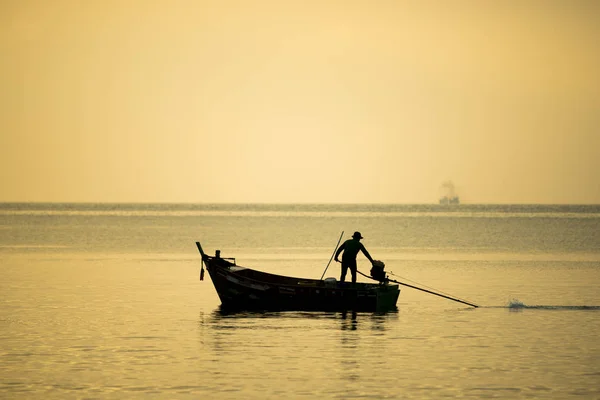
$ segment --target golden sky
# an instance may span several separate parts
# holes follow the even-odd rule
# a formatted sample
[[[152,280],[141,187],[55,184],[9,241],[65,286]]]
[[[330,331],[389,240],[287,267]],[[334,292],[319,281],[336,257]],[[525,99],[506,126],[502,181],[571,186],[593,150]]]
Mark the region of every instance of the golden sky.
[[[169,202],[265,202],[436,203],[443,182],[452,179],[464,203],[600,203],[600,2],[595,0],[419,1],[383,0],[357,1],[97,0],[0,0],[0,201]]]

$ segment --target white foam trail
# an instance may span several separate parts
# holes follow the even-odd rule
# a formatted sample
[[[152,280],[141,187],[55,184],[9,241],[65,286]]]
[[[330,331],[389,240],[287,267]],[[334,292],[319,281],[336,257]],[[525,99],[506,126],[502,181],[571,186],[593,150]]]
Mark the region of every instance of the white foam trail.
[[[517,299],[513,299],[509,301],[506,307],[512,310],[532,309],[545,310],[585,310],[600,311],[600,306],[582,305],[526,305],[521,301]]]
[[[511,300],[510,300],[507,306],[508,308],[513,309],[527,308],[527,307],[524,303],[517,299],[513,299]]]

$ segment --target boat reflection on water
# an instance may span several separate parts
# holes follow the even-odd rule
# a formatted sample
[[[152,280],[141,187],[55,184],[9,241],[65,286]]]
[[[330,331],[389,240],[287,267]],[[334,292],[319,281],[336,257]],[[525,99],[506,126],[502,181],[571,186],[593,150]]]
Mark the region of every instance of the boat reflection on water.
[[[277,328],[284,328],[314,320],[321,328],[331,328],[329,321],[341,321],[341,330],[357,330],[360,321],[364,327],[373,330],[385,330],[385,323],[389,320],[398,318],[398,312],[359,312],[350,310],[337,312],[277,311],[255,311],[233,310],[220,305],[211,314],[200,313],[199,326],[220,329],[226,325],[228,329],[236,328],[245,329],[270,329],[274,328],[273,322],[277,321]]]
[[[341,330],[356,330],[358,327],[357,312],[355,311],[351,311],[350,313],[347,311],[343,311],[341,314],[341,318],[342,322],[341,326]]]

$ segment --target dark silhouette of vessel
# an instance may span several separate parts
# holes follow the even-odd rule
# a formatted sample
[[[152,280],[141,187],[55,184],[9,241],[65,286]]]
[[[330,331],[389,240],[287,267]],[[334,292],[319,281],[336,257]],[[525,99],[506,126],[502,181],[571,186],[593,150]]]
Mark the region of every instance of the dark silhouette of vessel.
[[[455,189],[454,185],[451,181],[447,181],[442,183],[441,189],[443,193],[442,197],[439,200],[439,204],[444,205],[456,205],[460,204],[459,196],[455,193]]]
[[[439,203],[443,205],[451,205],[460,204],[460,200],[458,196],[454,196],[450,197],[448,196],[444,196],[439,199]]]

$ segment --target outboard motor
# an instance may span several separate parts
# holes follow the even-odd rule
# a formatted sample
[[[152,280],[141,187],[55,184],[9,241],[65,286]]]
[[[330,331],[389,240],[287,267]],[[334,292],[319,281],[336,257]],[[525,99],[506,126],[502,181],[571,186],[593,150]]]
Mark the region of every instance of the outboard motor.
[[[387,279],[386,273],[384,272],[385,264],[381,261],[377,260],[373,260],[372,267],[370,271],[370,274],[372,278],[380,282],[385,282]]]

